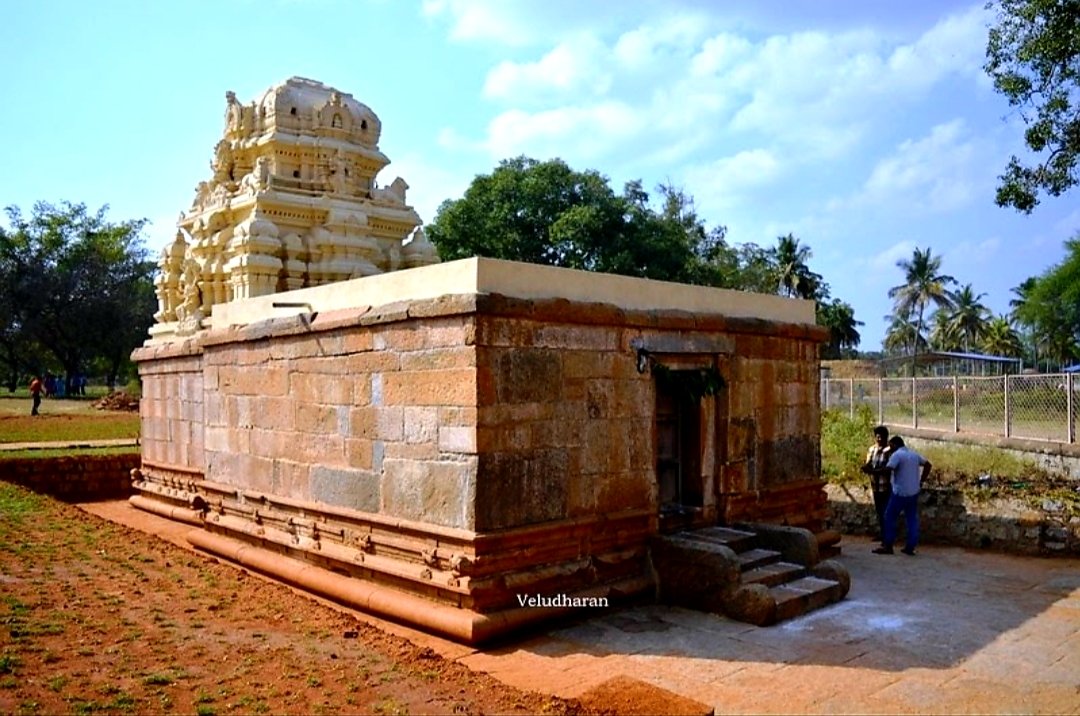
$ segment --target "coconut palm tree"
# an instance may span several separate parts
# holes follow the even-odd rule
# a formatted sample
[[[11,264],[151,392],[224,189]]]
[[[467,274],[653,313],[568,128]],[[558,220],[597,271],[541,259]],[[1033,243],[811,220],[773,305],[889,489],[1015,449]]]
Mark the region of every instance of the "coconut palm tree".
[[[1044,339],[1040,334],[1038,323],[1033,316],[1032,296],[1038,281],[1037,277],[1029,277],[1018,286],[1010,289],[1017,297],[1009,301],[1010,309],[1009,317],[1014,324],[1018,326],[1021,337],[1030,346],[1032,362],[1037,368],[1039,361],[1039,348]]]
[[[851,305],[838,299],[834,299],[829,303],[818,303],[817,313],[818,323],[830,329],[830,341],[824,350],[823,357],[833,359],[842,357],[845,349],[850,350],[858,346],[861,337],[856,327],[865,324],[854,319],[854,310]]]
[[[951,319],[952,315],[943,310],[938,310],[932,315],[929,337],[929,347],[934,350],[943,351],[956,351],[962,347],[962,337]]]
[[[982,339],[982,349],[988,354],[1007,357],[1020,357],[1023,353],[1023,345],[1019,335],[1012,326],[1008,318],[1002,314],[988,321]]]
[[[894,302],[896,316],[908,320],[915,319],[915,337],[921,337],[923,332],[925,310],[930,303],[940,309],[951,310],[955,302],[952,292],[949,287],[957,283],[952,276],[941,273],[941,256],[932,256],[932,251],[929,247],[924,250],[916,249],[911,260],[899,260],[896,265],[904,272],[905,282],[889,290],[888,295]],[[911,373],[914,377],[918,351],[918,341],[914,339],[911,345],[912,351]]]
[[[927,344],[926,339],[916,330],[916,324],[905,317],[891,315],[885,316],[885,320],[890,321],[883,343],[885,351],[894,355],[898,355],[911,348],[914,343],[925,348]]]
[[[774,252],[777,268],[778,291],[780,295],[808,299],[816,298],[821,285],[821,276],[811,271],[807,264],[812,255],[811,247],[801,244],[790,232],[787,236],[778,237],[778,244]]]
[[[965,351],[971,350],[978,345],[988,326],[988,320],[991,315],[990,310],[979,301],[987,294],[983,293],[975,294],[970,283],[954,294],[954,305],[947,318],[962,341],[962,346]]]

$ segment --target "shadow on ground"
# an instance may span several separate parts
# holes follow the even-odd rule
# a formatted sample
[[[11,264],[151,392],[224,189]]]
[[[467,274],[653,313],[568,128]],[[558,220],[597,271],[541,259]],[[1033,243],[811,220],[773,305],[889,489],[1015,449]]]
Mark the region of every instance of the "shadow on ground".
[[[885,556],[871,554],[872,543],[865,538],[845,537],[843,561],[852,572],[852,589],[844,601],[772,627],[756,627],[714,615],[656,605],[625,608],[549,631],[546,635],[488,651],[493,656],[523,650],[541,656],[561,656],[566,654],[666,656],[735,662],[826,665],[900,672],[912,668],[941,669],[955,666],[1059,602],[1073,610],[1080,609],[1080,561],[990,554],[949,547],[925,546],[914,559],[901,554]],[[1046,648],[1058,646],[1050,635]]]

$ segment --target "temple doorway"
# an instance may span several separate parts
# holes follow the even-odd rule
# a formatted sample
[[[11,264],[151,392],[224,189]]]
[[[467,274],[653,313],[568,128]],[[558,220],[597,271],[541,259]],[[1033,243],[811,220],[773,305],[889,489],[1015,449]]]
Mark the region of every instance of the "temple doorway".
[[[661,529],[667,531],[684,528],[696,522],[696,517],[701,514],[704,502],[702,466],[702,412],[701,399],[675,389],[677,381],[656,381],[656,473],[658,482]],[[676,375],[681,371],[673,371]]]

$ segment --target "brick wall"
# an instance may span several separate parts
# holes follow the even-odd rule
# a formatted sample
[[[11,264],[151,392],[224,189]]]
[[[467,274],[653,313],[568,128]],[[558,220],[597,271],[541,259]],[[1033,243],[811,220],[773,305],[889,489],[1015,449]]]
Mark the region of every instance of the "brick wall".
[[[0,462],[0,477],[5,481],[20,485],[39,493],[48,494],[67,502],[83,502],[123,498],[132,495],[130,471],[139,466],[140,457],[137,453],[117,455],[6,459]]]

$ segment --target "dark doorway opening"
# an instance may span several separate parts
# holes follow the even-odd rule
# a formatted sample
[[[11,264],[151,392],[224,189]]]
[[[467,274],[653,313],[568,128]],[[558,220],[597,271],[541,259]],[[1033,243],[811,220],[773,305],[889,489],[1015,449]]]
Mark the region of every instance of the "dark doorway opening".
[[[674,390],[675,381],[656,381],[656,472],[658,481],[661,528],[666,531],[690,526],[701,512],[703,504],[701,399]],[[676,377],[680,371],[672,371]]]

